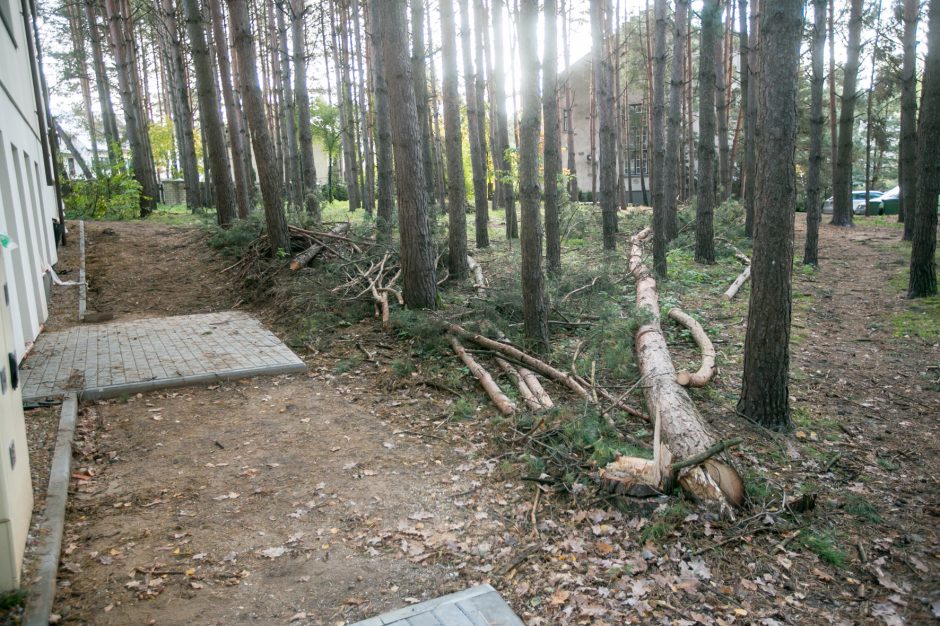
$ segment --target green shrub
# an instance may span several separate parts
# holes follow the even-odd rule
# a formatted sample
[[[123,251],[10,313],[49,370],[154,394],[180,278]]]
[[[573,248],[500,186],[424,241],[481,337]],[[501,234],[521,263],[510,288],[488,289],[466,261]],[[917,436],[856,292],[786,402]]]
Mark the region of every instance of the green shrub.
[[[122,162],[112,165],[96,165],[93,180],[62,180],[63,199],[68,219],[126,220],[140,217],[140,204],[142,197],[140,184],[134,179],[131,171]]]

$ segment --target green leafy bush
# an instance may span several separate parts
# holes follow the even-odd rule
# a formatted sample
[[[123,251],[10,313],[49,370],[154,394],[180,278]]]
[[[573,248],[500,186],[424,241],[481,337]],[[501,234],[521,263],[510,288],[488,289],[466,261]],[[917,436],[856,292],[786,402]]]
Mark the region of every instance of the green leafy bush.
[[[140,204],[142,197],[140,184],[134,179],[133,174],[122,161],[112,165],[96,165],[93,180],[67,180],[62,182],[63,198],[66,209],[66,218],[71,219],[125,220],[138,218],[140,214]]]

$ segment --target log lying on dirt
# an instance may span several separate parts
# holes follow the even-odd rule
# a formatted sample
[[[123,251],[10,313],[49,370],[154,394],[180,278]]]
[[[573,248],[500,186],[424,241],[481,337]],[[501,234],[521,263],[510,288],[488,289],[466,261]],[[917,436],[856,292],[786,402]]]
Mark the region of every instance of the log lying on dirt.
[[[749,264],[723,294],[723,298],[729,301],[733,299],[743,285],[749,278],[751,274],[751,267]]]
[[[478,380],[499,411],[504,415],[509,416],[513,415],[517,409],[516,405],[503,393],[490,374],[469,355],[456,337],[451,334],[450,342],[455,352]]]
[[[476,291],[478,296],[482,298],[485,297],[487,284],[481,266],[473,257],[468,255],[467,257],[468,267],[472,273],[474,278],[474,288]]]
[[[318,255],[324,250],[328,248],[323,242],[317,242],[309,247],[293,258],[290,264],[290,269],[296,271],[306,266]],[[331,229],[330,234],[341,236],[349,232],[349,223],[343,223],[335,226]]]
[[[676,382],[676,374],[660,324],[660,312],[655,280],[642,260],[643,244],[652,232],[648,227],[632,238],[629,266],[636,283],[637,307],[649,320],[639,327],[635,335],[635,347],[640,372],[646,382],[643,389],[646,403],[662,433],[665,445],[674,457],[685,459],[705,452],[716,443],[716,438],[699,414],[684,388]],[[733,515],[733,509],[743,502],[743,482],[734,468],[712,456],[701,464],[681,469],[678,473],[678,481],[688,495],[700,501],[717,505],[723,514]],[[602,475],[602,480],[609,485],[623,480],[620,469],[615,461]],[[663,453],[654,449],[654,455],[661,466]],[[662,484],[650,486],[659,491],[664,491]]]
[[[702,363],[697,372],[693,373],[683,370],[677,373],[677,382],[684,387],[704,387],[714,375],[716,354],[714,347],[702,326],[693,318],[678,308],[673,307],[669,312],[669,317],[675,320],[687,328],[691,333],[702,354]]]

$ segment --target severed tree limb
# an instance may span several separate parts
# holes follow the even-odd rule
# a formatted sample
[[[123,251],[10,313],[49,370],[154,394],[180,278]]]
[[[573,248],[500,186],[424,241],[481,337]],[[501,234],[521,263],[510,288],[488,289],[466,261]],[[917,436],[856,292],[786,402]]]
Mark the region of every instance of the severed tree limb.
[[[456,337],[451,334],[450,342],[455,352],[478,380],[496,407],[503,415],[510,416],[516,412],[517,408],[515,404],[503,393],[490,374],[469,355]]]
[[[503,358],[495,357],[496,362],[499,366],[515,383],[519,392],[525,403],[532,411],[540,411],[544,408],[529,387],[527,383],[522,377],[519,371]]]
[[[751,267],[749,264],[723,294],[723,298],[729,301],[733,299],[743,285],[749,278],[751,274]]]
[[[468,267],[474,275],[474,286],[478,297],[485,298],[487,284],[481,266],[473,257],[468,255],[467,258]]]
[[[656,281],[642,259],[644,241],[652,234],[648,227],[632,238],[629,262],[630,271],[636,283],[637,309],[648,318],[638,329],[635,336],[635,348],[640,372],[646,381],[643,390],[647,405],[661,429],[664,442],[674,456],[689,458],[704,452],[716,443],[714,435],[695,407],[684,388],[676,382],[676,374],[660,324],[660,313]],[[704,464],[680,470],[677,477],[685,492],[696,500],[716,504],[722,513],[733,516],[733,507],[740,506],[743,500],[743,482],[737,472],[729,465],[710,457]],[[661,451],[654,449],[654,455]]]
[[[699,454],[693,456],[670,464],[669,467],[670,471],[677,472],[682,469],[699,465],[716,455],[727,449],[741,444],[742,438],[732,438],[734,439],[720,441]]]
[[[572,375],[561,371],[542,361],[512,346],[469,331],[456,324],[450,324],[449,329],[461,337],[467,339],[484,347],[507,355],[519,362],[557,382],[566,386],[578,396],[591,401],[591,395]]]
[[[555,406],[549,395],[544,389],[534,373],[530,370],[519,366],[517,369],[521,377],[542,407],[549,409]]]
[[[693,318],[678,308],[673,307],[669,312],[669,317],[677,321],[688,329],[691,333],[702,354],[702,363],[697,372],[693,373],[683,370],[677,373],[677,382],[684,387],[703,387],[710,381],[714,374],[715,366],[716,352],[712,343],[702,326]]]
[[[304,267],[308,264],[325,249],[329,249],[329,246],[321,242],[317,242],[306,249],[294,257],[290,264],[290,269],[295,271]],[[331,229],[331,234],[342,236],[349,231],[349,223],[342,223]],[[315,237],[320,236],[326,233],[315,233],[308,233]]]

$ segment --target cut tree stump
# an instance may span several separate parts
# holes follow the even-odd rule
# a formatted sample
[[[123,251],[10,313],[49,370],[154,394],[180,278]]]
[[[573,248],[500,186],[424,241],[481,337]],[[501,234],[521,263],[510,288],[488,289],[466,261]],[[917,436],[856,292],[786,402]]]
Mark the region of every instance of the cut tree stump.
[[[687,459],[706,452],[718,441],[694,406],[685,389],[677,383],[676,374],[660,324],[660,313],[656,281],[642,260],[643,243],[651,235],[651,229],[647,228],[631,238],[629,266],[636,283],[636,306],[647,320],[635,333],[635,348],[640,372],[645,381],[644,394],[647,406],[654,418],[657,430],[661,429],[664,445],[674,458]],[[716,505],[722,513],[733,517],[733,509],[743,502],[743,483],[735,468],[715,457],[709,457],[701,464],[679,470],[677,477],[686,494],[701,502]],[[624,460],[620,458],[602,471],[602,479],[608,484],[622,482]],[[662,472],[664,455],[654,447],[655,473],[668,476],[670,472]],[[663,485],[651,485],[663,492]]]
[[[704,387],[712,379],[715,369],[716,352],[712,343],[702,326],[693,318],[678,308],[674,307],[669,312],[669,317],[675,320],[687,328],[691,333],[702,354],[702,363],[697,372],[693,373],[683,370],[677,373],[677,382],[684,387]]]

